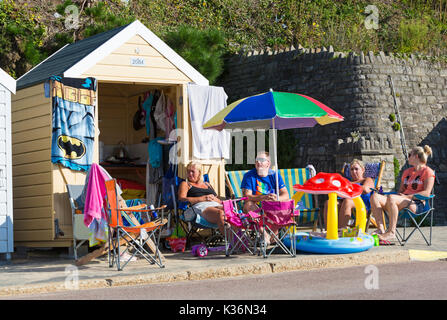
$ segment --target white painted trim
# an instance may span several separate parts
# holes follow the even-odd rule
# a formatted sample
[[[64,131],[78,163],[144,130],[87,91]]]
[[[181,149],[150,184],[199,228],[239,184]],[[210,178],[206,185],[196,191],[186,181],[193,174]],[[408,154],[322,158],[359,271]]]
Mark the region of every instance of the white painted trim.
[[[13,230],[13,195],[12,197],[13,190],[13,186],[12,181],[13,177],[12,170],[12,130],[11,107],[11,94],[9,94],[9,98],[5,105],[7,105],[6,112],[6,176],[7,204],[7,217],[7,233],[8,237],[7,250],[10,253],[14,251]],[[14,82],[14,95],[15,93],[15,80]]]
[[[81,75],[97,64],[97,63],[117,49],[126,42],[134,35],[135,31],[135,21],[129,25],[89,54],[64,72],[64,77],[69,77],[76,78],[81,77]]]
[[[6,179],[6,185],[0,189],[6,192],[6,212],[2,212],[2,217],[5,217],[6,231],[6,239],[2,238],[1,241],[5,241],[6,245],[6,248],[0,248],[0,254],[6,253],[8,254],[14,251],[13,236],[13,202],[12,191],[13,193],[12,184],[12,150],[11,127],[11,99],[12,93],[9,88],[0,83],[0,88],[2,92],[5,92],[4,96],[4,101],[0,101],[5,104],[5,126],[4,128],[6,133],[5,138],[5,154],[6,166],[4,172],[2,170],[2,178]],[[1,68],[0,70],[0,76],[4,72]],[[5,225],[1,225],[2,229],[5,227]],[[15,79],[14,81],[14,87],[15,85]]]
[[[7,89],[12,93],[15,94],[16,92],[16,80],[13,78],[3,70],[0,67],[0,83]]]
[[[175,66],[195,83],[201,85],[209,85],[209,81],[180,56],[153,33],[143,24],[140,21],[136,20],[92,52],[84,58],[79,61],[70,68],[64,72],[64,77],[81,77],[81,75],[97,64],[97,63],[117,49],[129,40],[135,35],[139,35]]]

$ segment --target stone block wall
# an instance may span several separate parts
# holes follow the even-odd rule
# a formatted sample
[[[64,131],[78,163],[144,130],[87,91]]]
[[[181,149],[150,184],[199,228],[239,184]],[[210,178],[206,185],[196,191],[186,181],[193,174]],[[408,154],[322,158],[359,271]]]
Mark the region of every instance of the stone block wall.
[[[439,184],[435,186],[436,194],[436,208],[435,223],[440,224],[447,224],[447,67],[412,55],[399,57],[383,53],[375,54],[371,52],[364,54],[334,52],[332,48],[310,49],[292,47],[286,50],[274,52],[267,50],[262,52],[252,51],[230,57],[227,61],[226,73],[222,76],[218,85],[223,86],[229,97],[229,103],[243,97],[267,91],[271,88],[276,91],[294,92],[308,95],[326,104],[344,117],[344,122],[311,128],[294,129],[294,133],[299,142],[297,147],[295,165],[301,167],[310,163],[314,165],[317,171],[338,172],[344,162],[349,162],[355,157],[367,162],[386,161],[386,167],[382,183],[385,190],[394,188],[395,183],[393,159],[398,158],[401,171],[406,164],[399,131],[393,130],[389,115],[395,112],[395,97],[402,123],[408,153],[413,146],[428,144],[433,148],[433,158],[429,159],[428,165],[436,170]],[[394,96],[391,84],[394,86]]]

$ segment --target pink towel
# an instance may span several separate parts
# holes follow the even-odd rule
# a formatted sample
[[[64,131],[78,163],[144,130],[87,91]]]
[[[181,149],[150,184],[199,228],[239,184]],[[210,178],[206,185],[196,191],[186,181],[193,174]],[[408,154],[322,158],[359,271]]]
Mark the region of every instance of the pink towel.
[[[84,224],[88,227],[94,219],[108,219],[103,213],[103,205],[105,198],[106,192],[105,183],[109,178],[106,173],[102,171],[100,166],[95,163],[93,163],[90,169],[87,189],[84,210]]]

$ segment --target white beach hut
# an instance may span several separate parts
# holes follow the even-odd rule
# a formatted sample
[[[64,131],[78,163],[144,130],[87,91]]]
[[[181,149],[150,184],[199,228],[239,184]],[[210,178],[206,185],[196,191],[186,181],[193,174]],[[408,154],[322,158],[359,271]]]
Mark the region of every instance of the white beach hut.
[[[13,241],[13,230],[12,175],[11,128],[11,93],[15,95],[16,89],[16,81],[4,71],[0,68],[0,259],[10,259],[14,248]]]

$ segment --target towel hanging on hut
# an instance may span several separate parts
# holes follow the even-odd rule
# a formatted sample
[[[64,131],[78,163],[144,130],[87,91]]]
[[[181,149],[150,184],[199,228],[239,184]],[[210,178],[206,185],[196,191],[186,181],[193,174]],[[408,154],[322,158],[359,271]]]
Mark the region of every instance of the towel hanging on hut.
[[[51,90],[50,95],[52,99],[52,147],[51,157],[53,163],[59,163],[73,170],[82,171],[88,171],[92,163],[93,151],[93,146],[95,135],[95,126],[94,121],[95,107],[96,79],[92,78],[80,79],[51,76],[47,85],[45,86]]]

